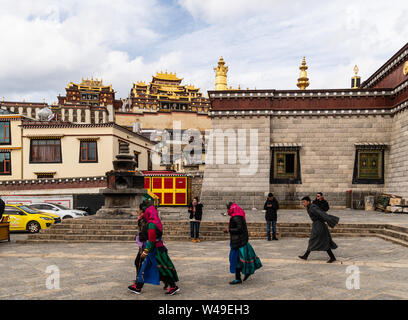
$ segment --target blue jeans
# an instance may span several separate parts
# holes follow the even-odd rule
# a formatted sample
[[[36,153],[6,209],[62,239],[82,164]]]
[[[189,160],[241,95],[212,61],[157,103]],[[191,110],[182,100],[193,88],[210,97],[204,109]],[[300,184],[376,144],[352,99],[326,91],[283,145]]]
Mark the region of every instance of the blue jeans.
[[[278,221],[274,220],[266,220],[267,226],[267,235],[269,239],[271,236],[271,224],[272,226],[273,237],[276,237],[276,222]]]
[[[199,237],[199,232],[200,222],[194,221],[190,221],[190,237],[193,239],[198,239]]]

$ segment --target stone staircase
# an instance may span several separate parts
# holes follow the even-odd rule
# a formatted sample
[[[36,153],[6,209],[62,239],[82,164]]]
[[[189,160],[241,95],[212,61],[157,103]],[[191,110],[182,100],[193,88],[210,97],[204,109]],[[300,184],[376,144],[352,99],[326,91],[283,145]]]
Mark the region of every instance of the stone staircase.
[[[27,239],[20,242],[67,242],[71,243],[78,242],[134,242],[135,236],[138,230],[136,219],[107,219],[82,218],[76,219],[63,220],[61,224],[53,225],[51,228],[42,230],[37,234],[30,234]],[[330,229],[332,237],[376,237],[408,247],[408,228],[387,224],[350,224],[345,223],[337,225],[334,229]],[[189,240],[190,228],[188,221],[175,221],[163,220],[164,232],[163,241],[185,241]],[[227,222],[210,222],[202,221],[200,227],[200,239],[203,241],[216,241],[229,239],[229,234],[224,234],[223,229],[227,227]],[[310,234],[311,227],[311,223],[277,223],[278,238],[287,237],[307,238]],[[248,228],[250,239],[266,239],[266,225],[262,222],[248,222]]]

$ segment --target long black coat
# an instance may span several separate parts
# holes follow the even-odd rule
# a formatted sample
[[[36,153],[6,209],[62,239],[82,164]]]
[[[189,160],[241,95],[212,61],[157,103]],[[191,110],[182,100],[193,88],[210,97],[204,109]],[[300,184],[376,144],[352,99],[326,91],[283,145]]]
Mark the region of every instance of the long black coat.
[[[326,224],[333,228],[339,222],[339,218],[328,214],[322,210],[315,204],[311,204],[307,207],[307,211],[312,221],[313,221],[312,226],[308,249],[310,251],[326,251],[330,249],[336,249],[337,247],[336,243],[332,240],[331,235]]]
[[[271,200],[267,199],[264,205],[264,210],[266,210],[265,215],[265,219],[267,220],[276,221],[277,219],[277,211],[279,208],[279,204],[275,197]],[[272,207],[268,207],[268,204],[272,204]]]
[[[1,198],[0,201],[0,221],[1,219],[5,209],[5,203]]]
[[[229,227],[229,231],[231,240],[231,248],[235,250],[247,244],[248,242],[249,237],[246,223],[245,219],[241,216],[235,216],[230,219]]]
[[[313,202],[313,204],[317,205],[321,210],[322,208],[322,210],[327,212],[330,209],[329,204],[326,200],[321,200],[315,199]]]

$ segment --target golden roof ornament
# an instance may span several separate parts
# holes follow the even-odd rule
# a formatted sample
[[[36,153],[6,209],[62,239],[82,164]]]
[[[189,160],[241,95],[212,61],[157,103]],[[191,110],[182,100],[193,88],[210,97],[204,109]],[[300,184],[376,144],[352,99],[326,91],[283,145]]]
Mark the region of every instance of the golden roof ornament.
[[[303,57],[302,64],[299,68],[301,70],[300,75],[298,79],[297,88],[298,86],[300,90],[304,90],[310,85],[308,76],[307,78],[307,73],[306,71],[308,68],[306,64],[306,60],[305,57]]]
[[[361,82],[361,78],[362,77],[358,76],[359,69],[357,65],[355,65],[354,70],[354,74],[356,74],[352,77],[351,88],[354,89],[358,89],[360,86]]]
[[[213,69],[216,73],[215,90],[227,90],[227,80],[228,66],[225,66],[225,62],[222,56],[221,56],[218,62],[218,66],[217,67]]]

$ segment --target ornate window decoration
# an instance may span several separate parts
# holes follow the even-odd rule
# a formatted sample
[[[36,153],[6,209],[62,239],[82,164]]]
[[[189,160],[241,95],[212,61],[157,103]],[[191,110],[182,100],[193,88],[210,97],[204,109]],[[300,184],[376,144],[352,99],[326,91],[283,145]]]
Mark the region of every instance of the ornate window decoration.
[[[356,148],[355,162],[354,166],[353,179],[353,184],[384,184],[384,156],[387,145],[379,143],[358,143],[360,144],[355,144]]]
[[[301,184],[301,173],[300,158],[299,151],[302,145],[290,144],[274,144],[271,146],[272,152],[271,161],[270,180],[270,184]]]

